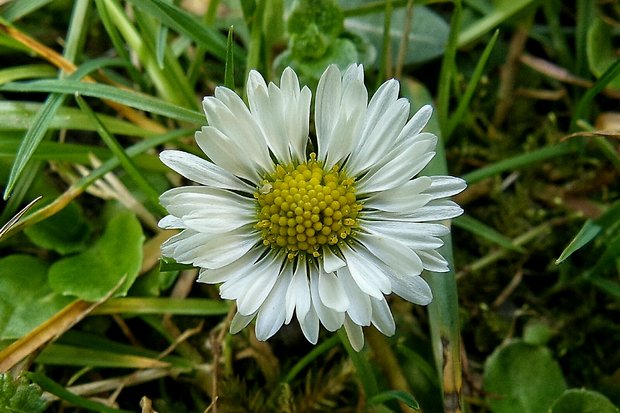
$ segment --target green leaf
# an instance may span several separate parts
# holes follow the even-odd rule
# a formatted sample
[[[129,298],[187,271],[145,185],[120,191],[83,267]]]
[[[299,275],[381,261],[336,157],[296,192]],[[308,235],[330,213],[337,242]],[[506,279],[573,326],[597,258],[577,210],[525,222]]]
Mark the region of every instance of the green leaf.
[[[613,42],[613,28],[598,17],[594,19],[587,32],[587,44],[586,53],[590,70],[597,78],[601,77],[610,66],[617,60],[617,56]],[[609,83],[609,86],[620,90],[620,77],[617,77]]]
[[[150,14],[158,19],[164,24],[180,33],[185,35],[204,47],[222,60],[226,59],[226,38],[215,29],[200,22],[190,14],[170,3],[160,0],[128,0],[140,9]],[[236,57],[241,62],[243,57],[240,52],[236,52]]]
[[[418,63],[430,60],[441,55],[444,51],[449,32],[449,25],[437,14],[425,6],[415,6],[410,31],[408,35],[407,49],[405,53],[405,64]],[[383,49],[383,30],[384,13],[375,13],[367,15],[345,18],[345,28],[366,38],[378,51]],[[403,31],[406,26],[406,10],[403,8],[392,11],[390,37],[392,51],[398,51],[403,37]],[[360,2],[350,0],[339,2],[344,7],[351,7]],[[393,64],[396,64],[397,53],[393,53]]]
[[[44,6],[53,0],[20,0],[22,1],[9,2],[6,7],[3,11],[3,17],[9,21],[13,22],[30,13]]]
[[[519,339],[499,348],[488,358],[484,368],[484,384],[488,403],[493,413],[534,413],[547,412],[556,398],[567,388],[558,363],[553,359],[549,350],[545,347],[528,344]]]
[[[40,80],[29,82],[15,82],[6,84],[0,87],[0,90],[8,91],[27,92],[53,92],[65,94],[73,94],[78,93],[85,96],[97,97],[103,99],[108,99],[131,107],[171,118],[196,124],[204,124],[205,120],[204,115],[199,112],[184,108],[164,101],[142,93],[118,88],[113,86],[102,84],[89,83],[65,79],[54,79],[50,80]]]
[[[619,413],[620,409],[614,406],[611,401],[601,394],[597,392],[583,389],[571,389],[564,392],[553,404],[549,413]]]
[[[37,362],[45,364],[67,366],[85,366],[135,369],[168,367],[169,363],[164,362],[152,358],[128,354],[122,354],[110,351],[59,344],[54,344],[45,348],[37,358]]]
[[[25,65],[12,67],[0,70],[0,84],[2,84],[17,80],[33,78],[47,78],[57,76],[57,70],[50,65],[42,64],[32,64],[30,65]]]
[[[31,384],[27,379],[23,377],[14,379],[10,373],[2,373],[0,376],[0,413],[41,413],[45,410],[46,404],[42,397],[42,391],[40,387],[35,384]]]
[[[493,10],[486,13],[479,19],[475,19],[471,25],[464,27],[460,34],[458,43],[460,47],[464,46],[481,37],[495,28],[495,27],[509,19],[529,6],[536,4],[538,0],[512,0],[508,1],[493,2],[496,6]]]
[[[126,298],[115,298],[108,300],[93,311],[93,314],[164,314],[193,315],[206,316],[227,314],[230,309],[228,302],[220,300],[193,298],[178,299],[161,297],[128,297]]]
[[[385,391],[378,394],[369,399],[368,402],[371,405],[377,404],[381,404],[387,401],[394,400],[404,402],[407,406],[419,411],[419,404],[411,394],[407,392],[403,391],[393,390],[388,390],[390,391]]]
[[[71,202],[61,211],[57,214],[45,220],[25,229],[25,233],[33,243],[42,248],[54,250],[60,254],[64,255],[81,251],[85,249],[92,231],[91,227],[84,217],[80,208],[75,202]]]
[[[230,26],[228,33],[227,45],[226,60],[224,75],[224,84],[228,89],[234,90],[235,86],[234,77],[234,61],[233,57],[234,45],[234,31],[233,26]]]
[[[41,373],[30,372],[25,374],[29,379],[36,383],[46,391],[76,406],[78,406],[88,410],[103,413],[133,413],[125,410],[116,409],[94,401],[78,396],[67,390],[61,385],[50,379]]]
[[[43,107],[42,104],[19,101],[0,101],[0,130],[27,130],[34,123],[37,113],[41,111]],[[91,131],[96,130],[96,126],[90,123],[87,116],[78,109],[65,107],[61,107],[56,112],[49,122],[48,129],[60,129],[87,130]],[[97,114],[101,121],[110,132],[131,136],[149,136],[154,135],[154,132],[146,130],[136,125],[108,115]]]
[[[598,236],[601,231],[610,227],[616,223],[620,223],[620,202],[616,202],[615,204],[599,217],[594,220],[588,219],[578,233],[564,250],[556,261],[557,265],[566,259],[575,252],[585,246],[597,236]]]
[[[43,139],[49,123],[54,116],[57,110],[63,103],[65,96],[60,94],[51,94],[46,100],[41,111],[37,113],[33,123],[33,127],[29,128],[24,137],[17,154],[4,192],[4,200],[8,199],[16,184],[18,179],[25,169],[37,147]]]
[[[514,245],[511,240],[495,230],[495,229],[472,217],[467,215],[463,215],[453,220],[453,225],[464,230],[468,231],[500,246],[507,249],[523,253],[525,251],[522,247]]]
[[[47,281],[48,265],[40,259],[26,255],[10,255],[0,260],[0,340],[20,338],[54,315],[72,300],[67,297],[63,297],[53,292]]]
[[[88,301],[96,301],[102,299],[114,289],[124,276],[126,278],[122,286],[115,292],[114,296],[121,296],[125,295],[135,280],[142,265],[142,243],[144,238],[140,224],[135,216],[129,212],[124,212],[113,217],[108,223],[105,231],[101,237],[92,247],[80,254],[72,257],[62,259],[51,265],[49,278],[51,287],[57,292],[66,295],[73,295]]]

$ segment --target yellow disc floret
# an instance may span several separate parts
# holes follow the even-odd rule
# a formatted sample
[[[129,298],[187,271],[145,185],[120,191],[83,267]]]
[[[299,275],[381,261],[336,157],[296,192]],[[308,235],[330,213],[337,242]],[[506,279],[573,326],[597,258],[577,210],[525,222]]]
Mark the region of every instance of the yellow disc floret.
[[[308,162],[297,165],[277,166],[275,172],[262,181],[259,189],[254,195],[257,200],[258,209],[256,229],[260,229],[264,245],[283,248],[287,251],[289,259],[293,259],[299,252],[308,253],[316,257],[320,256],[320,248],[324,245],[334,245],[348,237],[357,222],[357,216],[362,207],[356,200],[354,181],[346,176],[336,165],[327,172],[312,153]]]

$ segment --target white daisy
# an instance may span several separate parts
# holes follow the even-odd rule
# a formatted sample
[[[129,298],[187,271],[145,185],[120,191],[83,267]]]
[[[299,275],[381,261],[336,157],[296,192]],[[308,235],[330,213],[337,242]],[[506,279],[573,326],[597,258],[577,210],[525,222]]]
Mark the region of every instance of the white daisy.
[[[162,245],[164,255],[200,268],[199,282],[220,284],[220,297],[236,301],[237,311],[230,328],[235,334],[256,318],[256,338],[266,341],[295,315],[306,338],[316,344],[321,323],[330,332],[344,327],[354,349],[361,350],[364,342],[362,327],[372,324],[385,335],[392,335],[396,327],[385,296],[393,293],[413,303],[425,305],[433,299],[430,288],[420,275],[422,271],[447,272],[447,261],[436,251],[449,229],[439,222],[461,215],[462,209],[447,198],[466,188],[462,179],[446,176],[416,176],[434,156],[437,136],[422,131],[433,112],[430,106],[423,107],[409,120],[409,101],[399,97],[399,83],[395,80],[385,81],[369,102],[361,65],[352,65],[343,73],[333,64],[321,76],[316,93],[315,112],[316,140],[309,137],[311,93],[307,87],[301,88],[294,70],[286,68],[278,85],[266,83],[257,71],[250,72],[247,84],[248,107],[230,88],[218,87],[213,97],[205,97],[203,104],[208,124],[196,133],[196,141],[210,160],[172,149],[161,153],[162,162],[198,185],[174,188],[161,195],[161,202],[170,214],[159,222],[162,228],[183,230]]]

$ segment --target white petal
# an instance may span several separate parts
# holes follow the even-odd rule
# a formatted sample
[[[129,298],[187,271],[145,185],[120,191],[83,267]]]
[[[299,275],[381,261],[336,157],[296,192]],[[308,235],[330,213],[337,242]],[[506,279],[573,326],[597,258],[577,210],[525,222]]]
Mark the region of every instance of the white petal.
[[[397,141],[401,142],[402,140],[413,139],[419,134],[426,125],[431,117],[433,110],[430,105],[425,105],[418,110],[407,123],[403,129]]]
[[[254,273],[249,276],[224,283],[220,288],[220,294],[222,298],[229,299],[237,299],[238,312],[246,315],[251,314],[258,310],[263,303],[277,281],[283,258],[283,256],[272,253],[256,264]]]
[[[375,256],[384,263],[398,273],[404,275],[419,275],[423,269],[421,260],[412,250],[400,242],[389,237],[374,236],[360,233],[356,239]]]
[[[347,336],[352,347],[356,351],[361,351],[364,345],[364,337],[362,328],[358,325],[353,322],[350,318],[346,317],[344,321],[344,325]]]
[[[224,135],[228,137],[234,153],[238,156],[240,154],[249,159],[262,171],[268,171],[272,164],[266,144],[267,140],[258,123],[241,98],[233,91],[224,87],[216,87],[215,92],[215,97],[204,97],[203,106],[210,126],[217,128]]]
[[[396,222],[398,221],[363,220],[363,228],[378,238],[384,237],[391,238],[405,245],[412,250],[436,249],[443,245],[443,241],[439,238],[423,233],[418,233],[410,229],[408,221]]]
[[[347,267],[344,267],[338,270],[338,275],[347,294],[348,295],[350,304],[347,310],[347,314],[356,324],[364,326],[370,326],[372,311],[369,295],[360,290],[357,284],[353,279]]]
[[[281,327],[285,320],[285,311],[283,311],[283,306],[285,301],[286,291],[292,276],[292,264],[288,263],[280,275],[269,295],[261,306],[257,316],[255,329],[257,339],[263,341],[268,339],[274,335]]]
[[[432,300],[432,291],[424,279],[417,275],[399,275],[395,273],[390,276],[392,284],[393,292],[404,299],[410,302],[421,305],[428,305]]]
[[[329,247],[325,247],[322,249],[323,253],[323,267],[324,271],[330,273],[335,271],[345,266],[346,262],[340,258],[335,254],[333,252]]]
[[[310,268],[310,287],[313,307],[321,322],[329,331],[335,331],[341,327],[344,319],[344,313],[329,308],[322,303],[318,289],[319,280],[319,274],[318,269],[311,267]]]
[[[315,121],[318,146],[318,156],[320,160],[324,160],[331,140],[334,127],[339,117],[339,109],[341,98],[341,74],[336,65],[332,64],[324,71],[319,80],[316,92],[315,107]]]
[[[235,334],[239,332],[245,328],[252,320],[256,314],[247,315],[243,315],[239,313],[236,313],[231,322],[230,328],[229,330],[231,334]]]
[[[227,281],[243,276],[249,276],[255,269],[255,264],[264,251],[260,246],[251,250],[240,258],[225,266],[215,269],[201,268],[197,282],[212,284],[215,284]]]
[[[319,319],[314,309],[311,309],[303,319],[304,320],[299,320],[300,326],[304,335],[309,342],[313,344],[316,344],[318,340],[319,328]]]
[[[375,193],[365,201],[365,206],[385,211],[406,213],[425,205],[434,197],[427,193],[422,194],[422,192],[427,190],[431,187],[432,181],[429,177],[423,176],[409,181],[398,187]]]
[[[280,84],[284,100],[284,118],[283,123],[285,132],[286,140],[289,144],[290,150],[298,162],[305,160],[305,153],[309,132],[309,123],[311,99],[311,91],[305,86],[300,90],[299,81],[295,72],[291,69],[287,67],[282,74]]]
[[[216,164],[235,175],[249,180],[254,183],[258,183],[261,179],[258,167],[247,154],[242,152],[242,156],[239,156],[239,151],[235,144],[219,130],[211,126],[204,126],[201,130],[195,133],[195,139],[198,145],[204,152],[209,154],[209,158]]]
[[[367,90],[362,82],[356,82],[344,86],[343,96],[338,109],[340,112],[338,120],[334,126],[329,144],[326,150],[326,158],[324,161],[324,168],[327,170],[331,169],[335,164],[342,161],[349,156],[352,150],[359,140],[359,128],[364,116],[366,112]]]
[[[449,176],[432,176],[432,183],[429,189],[425,190],[425,194],[431,194],[433,199],[436,199],[449,197],[459,193],[464,190],[467,186],[466,182],[463,179]]]
[[[267,141],[268,146],[274,154],[279,163],[290,163],[291,159],[285,134],[283,127],[283,120],[284,110],[282,98],[280,91],[275,85],[270,84],[270,91],[262,77],[257,71],[252,70],[249,75],[247,85],[247,92],[250,109],[260,126]]]
[[[405,99],[400,99],[396,100],[384,100],[379,108],[378,106],[373,114],[371,105],[366,115],[366,122],[365,127],[360,136],[360,143],[352,155],[351,160],[347,167],[351,174],[356,175],[366,170],[373,165],[379,160],[387,156],[394,147],[407,119],[409,111],[409,102]],[[394,80],[390,80],[391,84],[395,86],[396,92],[398,89],[398,82]]]
[[[372,322],[379,331],[385,335],[392,336],[395,332],[395,323],[391,311],[387,302],[385,299],[379,300],[371,297],[372,309]]]
[[[435,152],[430,151],[435,147],[437,138],[434,135],[428,134],[428,138],[414,143],[403,148],[399,147],[386,156],[383,161],[378,163],[370,169],[366,175],[359,181],[357,188],[360,194],[376,192],[398,187],[408,181],[425,167],[435,154]]]
[[[286,317],[285,320],[286,324],[290,323],[295,310],[298,320],[302,321],[304,319],[310,309],[311,303],[309,283],[305,262],[298,262],[297,268],[296,268],[286,293],[285,304]]]
[[[364,248],[359,248],[355,250],[351,249],[348,245],[344,244],[341,248],[346,261],[350,274],[361,290],[367,294],[380,299],[385,294],[389,294],[391,291],[390,281],[387,277],[376,264],[364,256],[366,252]]]
[[[449,272],[449,267],[447,261],[442,257],[440,253],[434,250],[427,250],[423,251],[418,251],[418,255],[419,255],[422,261],[424,268],[429,271],[436,272]]]
[[[339,312],[345,312],[349,306],[349,301],[339,278],[333,273],[322,273],[318,279],[318,290],[321,301],[325,306]]]
[[[217,234],[231,231],[255,221],[256,213],[253,200],[223,189],[198,186],[178,187],[165,192],[160,198],[161,204],[172,214],[181,218],[185,226],[202,233]]]
[[[196,266],[215,269],[229,264],[242,256],[260,241],[260,237],[251,231],[251,228],[243,227],[225,234],[220,234],[211,237],[190,254],[195,257],[193,263]]]
[[[452,201],[441,199],[443,200],[435,200],[430,202],[426,205],[408,214],[402,216],[403,219],[408,221],[417,222],[434,221],[450,219],[460,216],[463,212],[462,208],[457,204]]]
[[[217,188],[237,190],[248,193],[254,192],[254,188],[239,179],[231,173],[217,165],[192,154],[176,150],[165,150],[160,153],[160,158],[163,163],[186,178],[200,184]]]
[[[163,229],[183,229],[187,228],[181,219],[175,216],[171,215],[168,215],[164,217],[158,222],[158,226]]]

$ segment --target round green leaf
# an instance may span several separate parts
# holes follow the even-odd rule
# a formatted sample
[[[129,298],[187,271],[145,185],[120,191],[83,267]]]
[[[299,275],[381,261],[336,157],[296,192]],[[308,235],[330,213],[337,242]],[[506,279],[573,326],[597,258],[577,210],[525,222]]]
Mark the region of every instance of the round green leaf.
[[[510,343],[497,349],[486,361],[484,371],[484,384],[487,395],[487,400],[492,412],[497,413],[536,413],[547,412],[553,403],[562,393],[567,388],[562,373],[558,364],[552,357],[550,352],[546,347],[534,345],[518,340]]]
[[[407,36],[408,40],[405,56],[405,64],[425,62],[441,55],[444,51],[449,32],[449,26],[443,18],[427,7],[421,6],[415,6],[409,32]],[[384,12],[363,15],[346,18],[344,25],[347,30],[365,37],[378,50],[382,50],[384,31]],[[407,14],[405,8],[398,8],[393,10],[392,14],[390,36],[393,64],[397,63],[398,53],[403,37],[404,31],[407,27]],[[341,0],[340,3],[345,9],[357,6],[360,2],[353,0]]]
[[[27,255],[10,255],[0,260],[0,340],[20,338],[44,322],[69,303],[71,299],[54,293],[48,284],[47,279],[48,266],[43,260]]]
[[[47,249],[51,249],[63,255],[78,252],[84,250],[92,231],[90,225],[84,217],[80,208],[75,202],[71,202],[58,213],[32,226],[25,228],[24,232],[30,239],[34,243],[38,246]]]
[[[141,227],[136,217],[131,212],[123,212],[113,217],[109,222],[101,238],[90,248],[78,255],[60,260],[50,267],[50,285],[55,291],[64,295],[73,295],[88,301],[96,301],[106,296],[111,290],[115,288],[122,278],[127,277],[121,287],[115,292],[114,296],[124,296],[135,280],[141,267],[143,254],[142,250],[143,236]]]
[[[564,392],[553,404],[550,413],[619,413],[620,409],[614,406],[611,401],[601,394],[597,392],[580,389],[571,389]]]

